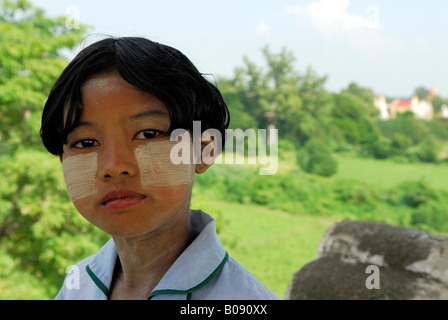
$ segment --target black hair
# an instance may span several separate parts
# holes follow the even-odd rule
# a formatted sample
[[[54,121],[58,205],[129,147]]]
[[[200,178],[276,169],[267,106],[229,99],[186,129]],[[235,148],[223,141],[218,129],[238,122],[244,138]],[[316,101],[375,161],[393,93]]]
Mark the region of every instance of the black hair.
[[[225,140],[225,129],[229,126],[230,117],[228,108],[219,90],[203,76],[188,58],[177,49],[144,38],[134,37],[125,37],[115,38],[111,37],[99,41],[85,48],[69,63],[55,83],[44,106],[40,134],[44,145],[51,154],[61,155],[69,133],[74,129],[79,121],[82,111],[82,98],[81,89],[83,84],[89,77],[115,68],[124,80],[143,91],[152,94],[163,102],[168,110],[171,121],[171,131],[177,128],[181,128],[192,131],[193,121],[201,121],[201,131],[211,128],[219,130],[221,134],[223,147]]]

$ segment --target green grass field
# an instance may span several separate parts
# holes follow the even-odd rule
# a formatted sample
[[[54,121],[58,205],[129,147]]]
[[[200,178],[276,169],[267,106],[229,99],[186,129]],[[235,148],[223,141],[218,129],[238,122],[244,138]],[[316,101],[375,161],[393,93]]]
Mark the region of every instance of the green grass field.
[[[212,215],[217,221],[218,232],[229,254],[259,279],[281,299],[283,299],[285,291],[295,272],[317,257],[318,244],[325,232],[331,225],[344,219],[342,209],[336,213],[337,208],[326,210],[330,214],[309,216],[307,211],[295,210],[291,213],[256,205],[219,201],[223,197],[218,188],[209,194],[192,193],[192,209],[200,209]],[[315,176],[311,179],[323,188],[330,185],[324,182],[336,182],[347,179],[363,181],[381,188],[389,188],[407,180],[425,180],[430,186],[447,190],[448,164],[435,165],[419,163],[413,164],[404,164],[391,161],[338,157],[339,167],[338,173],[331,178]],[[0,266],[9,266],[8,269],[0,270],[0,299],[51,299],[47,291],[43,290],[39,279],[23,270],[16,269],[16,260],[0,250]],[[282,157],[279,162],[279,175],[299,170],[292,152],[291,155]],[[258,170],[252,167],[247,170]]]
[[[399,163],[391,161],[371,159],[337,157],[339,165],[337,174],[332,178],[337,179],[350,179],[364,181],[369,181],[373,186],[384,187],[391,187],[401,182],[408,180],[423,180],[433,187],[448,190],[448,165],[444,164],[437,165],[429,163]]]
[[[282,300],[286,289],[294,273],[311,260],[317,257],[318,243],[328,227],[339,220],[335,217],[328,218],[293,215],[281,211],[271,210],[257,206],[218,202],[211,202],[206,210],[217,219],[220,224],[220,219],[225,221],[224,227],[220,234],[229,254],[253,274]]]
[[[219,221],[224,221],[224,227],[220,234],[230,255],[250,271],[281,299],[295,271],[300,269],[311,260],[317,257],[318,243],[329,226],[344,219],[337,215],[329,217],[298,215],[270,209],[260,206],[222,202],[210,200],[205,202],[201,201],[199,207],[203,207]],[[434,165],[421,163],[407,164],[381,160],[338,157],[339,167],[338,173],[330,178],[316,177],[317,180],[328,179],[336,181],[346,179],[362,181],[368,181],[373,186],[384,188],[392,187],[404,181],[413,180],[424,180],[433,187],[447,189],[448,165]],[[290,158],[281,160],[279,164],[279,172],[287,172],[299,168]]]

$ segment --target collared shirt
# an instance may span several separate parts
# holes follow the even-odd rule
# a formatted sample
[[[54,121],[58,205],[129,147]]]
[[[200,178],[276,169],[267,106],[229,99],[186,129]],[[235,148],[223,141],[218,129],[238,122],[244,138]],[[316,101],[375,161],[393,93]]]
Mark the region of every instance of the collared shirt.
[[[279,299],[248,271],[232,258],[226,252],[216,232],[214,219],[204,212],[197,210],[191,210],[190,224],[192,228],[198,235],[195,239],[176,260],[147,298],[154,300],[263,300]],[[61,289],[54,299],[64,299],[75,300],[80,299],[103,300],[108,299],[116,260],[118,255],[113,239],[110,239],[97,253],[77,263],[68,274]]]

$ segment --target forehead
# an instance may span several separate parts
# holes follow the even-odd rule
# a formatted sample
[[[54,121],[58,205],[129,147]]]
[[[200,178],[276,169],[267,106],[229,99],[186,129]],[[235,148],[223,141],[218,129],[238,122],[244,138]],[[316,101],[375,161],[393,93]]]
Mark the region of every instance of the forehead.
[[[125,81],[115,72],[108,72],[110,73],[105,73],[97,75],[88,79],[83,83],[82,88],[82,93],[84,94],[92,92],[101,93],[105,94],[110,93],[114,91],[120,91],[128,85],[130,90],[133,87]]]
[[[121,114],[133,113],[145,110],[157,110],[169,116],[166,106],[158,98],[135,87],[127,82],[115,71],[108,72],[96,75],[86,80],[83,84],[81,89],[83,110],[81,118],[100,112],[104,116],[108,116],[117,112]]]

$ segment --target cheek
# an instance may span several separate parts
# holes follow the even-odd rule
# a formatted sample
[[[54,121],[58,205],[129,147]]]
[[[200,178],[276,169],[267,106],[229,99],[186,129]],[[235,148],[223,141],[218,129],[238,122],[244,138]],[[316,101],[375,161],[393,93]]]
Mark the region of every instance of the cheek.
[[[74,202],[92,195],[97,194],[96,184],[97,160],[98,156],[96,152],[92,152],[92,153],[70,156],[63,159],[62,163],[64,179],[66,184],[67,191],[72,201]]]
[[[164,141],[162,142],[155,142],[145,145],[137,147],[134,151],[140,173],[141,183],[143,188],[164,187],[186,185],[190,186],[192,184],[194,177],[194,165],[191,160],[188,164],[181,163],[176,165],[171,161],[170,154],[172,147],[178,143],[174,141]]]
[[[175,212],[181,209],[185,206],[189,205],[192,190],[191,185],[185,184],[175,185],[160,187],[153,187],[148,192],[151,203],[151,210],[155,212]]]

